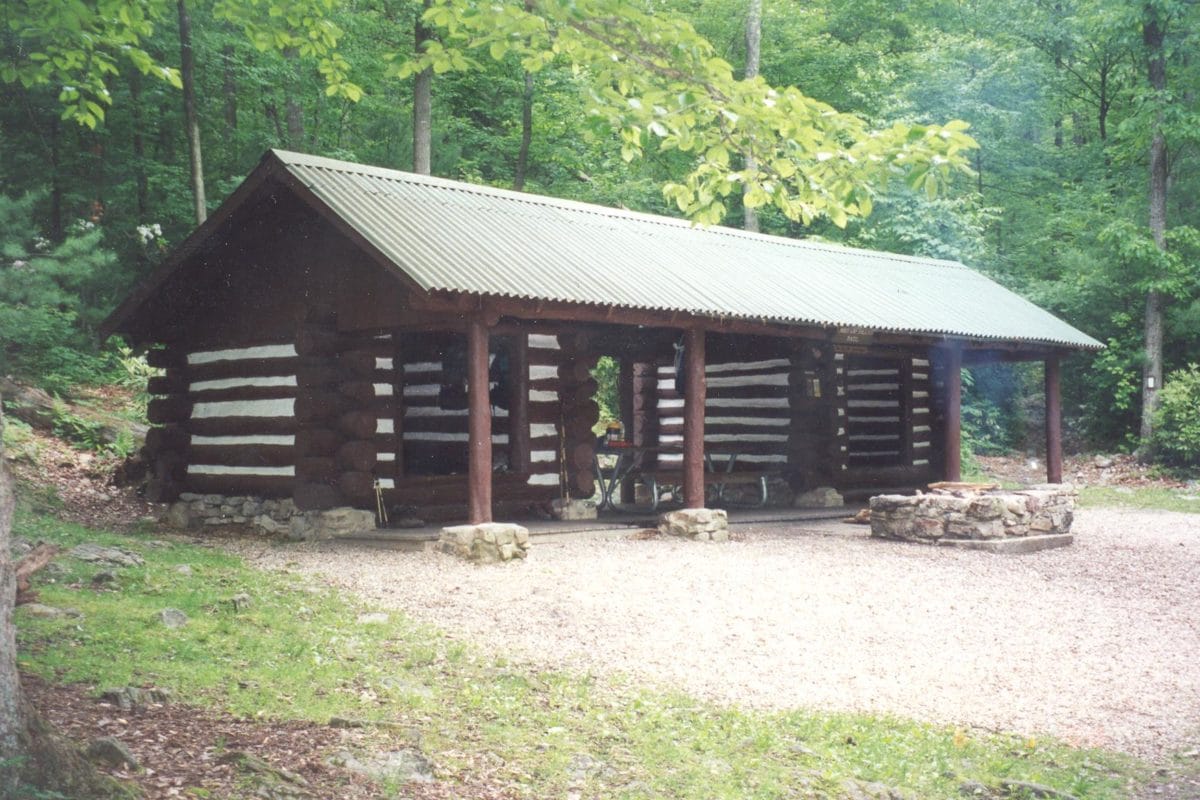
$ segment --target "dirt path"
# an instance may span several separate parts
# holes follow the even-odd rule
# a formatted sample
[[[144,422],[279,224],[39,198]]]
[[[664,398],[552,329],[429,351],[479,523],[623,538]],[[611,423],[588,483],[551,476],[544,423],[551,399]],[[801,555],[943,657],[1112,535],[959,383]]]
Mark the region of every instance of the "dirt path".
[[[868,540],[859,528],[834,525],[807,531],[781,526],[741,530],[735,542],[714,547],[661,539],[537,546],[525,564],[476,568],[441,555],[358,550],[335,544],[279,547],[244,541],[239,547],[261,565],[313,573],[373,601],[399,609],[500,654],[545,665],[621,673],[722,701],[771,708],[805,707],[894,713],[926,720],[1061,737],[1073,744],[1103,746],[1154,758],[1195,746],[1200,706],[1200,515],[1089,509],[1079,514],[1074,547],[1025,556],[1004,556]]]

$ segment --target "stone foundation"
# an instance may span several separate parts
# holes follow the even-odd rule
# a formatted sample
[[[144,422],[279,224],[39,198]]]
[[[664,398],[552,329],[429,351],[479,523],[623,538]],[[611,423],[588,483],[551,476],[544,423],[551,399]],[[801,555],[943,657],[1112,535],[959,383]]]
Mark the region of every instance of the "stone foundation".
[[[231,525],[249,525],[268,535],[285,535],[292,540],[317,540],[362,534],[376,529],[375,512],[345,507],[321,511],[299,511],[291,499],[265,499],[246,496],[227,496],[212,494],[183,493],[178,500],[169,507],[164,517],[165,523],[182,530],[196,530],[208,526]]]
[[[292,518],[303,513],[298,510],[291,499],[266,499],[247,496],[227,496],[216,494],[183,493],[167,510],[164,520],[173,527],[186,530],[193,530],[208,526],[239,524],[256,526],[269,533],[276,533],[287,528]]]
[[[505,562],[526,557],[529,545],[529,531],[520,525],[505,523],[483,523],[476,525],[461,525],[442,528],[438,543],[439,550],[476,563],[488,563]]]
[[[798,494],[793,499],[793,508],[832,508],[844,506],[844,498],[837,490],[831,487],[817,487]]]
[[[665,535],[675,536],[700,541],[727,541],[729,537],[728,530],[728,516],[726,510],[700,508],[702,509],[682,509],[666,513],[660,516],[658,526],[659,532]]]
[[[996,551],[1028,552],[1035,549],[1069,544],[1076,493],[1070,485],[1045,485],[1020,491],[944,489],[914,496],[884,495],[870,498],[871,535],[875,537],[938,544],[958,544]],[[1003,546],[1004,542],[1022,540],[1022,545]]]

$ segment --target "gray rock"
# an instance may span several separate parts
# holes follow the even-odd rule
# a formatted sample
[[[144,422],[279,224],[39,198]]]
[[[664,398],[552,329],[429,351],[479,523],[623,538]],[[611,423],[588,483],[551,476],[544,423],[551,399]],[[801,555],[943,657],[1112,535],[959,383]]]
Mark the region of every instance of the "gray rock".
[[[912,800],[912,795],[899,789],[880,783],[851,779],[843,782],[843,800]]]
[[[389,614],[382,612],[372,612],[359,615],[356,620],[358,624],[386,624],[389,620]]]
[[[169,628],[176,629],[185,625],[188,621],[187,615],[179,609],[172,608],[168,608],[159,612],[159,619],[162,624]]]
[[[283,530],[285,526],[266,514],[261,514],[253,518],[253,525],[268,534],[276,534]]]
[[[234,607],[235,611],[239,612],[247,610],[252,606],[252,599],[249,594],[243,592],[232,597],[230,601]]]
[[[94,574],[91,580],[92,584],[97,586],[116,582],[118,575],[115,570],[101,570]]]
[[[100,697],[102,701],[118,707],[123,711],[131,711],[151,704],[168,702],[172,696],[169,690],[158,688],[143,689],[139,687],[125,686],[126,687],[110,688],[102,691]]]
[[[182,530],[188,530],[197,526],[198,520],[191,504],[181,499],[171,505],[164,516],[164,522],[171,527]]]
[[[37,618],[52,619],[60,618],[68,616],[68,612],[65,610],[39,603],[30,603],[22,606],[29,615]]]
[[[145,562],[140,555],[121,548],[101,546],[93,543],[84,543],[77,546],[70,551],[69,555],[78,559],[89,562],[111,564],[121,566],[140,566]]]
[[[333,716],[330,720],[328,724],[330,728],[341,729],[357,729],[366,727],[366,723],[362,720]]]
[[[27,539],[20,537],[13,537],[10,546],[10,551],[14,559],[21,557],[32,550],[36,546],[33,542]]]
[[[190,576],[194,573],[190,565],[184,564],[180,564],[175,567],[174,570],[177,574],[184,576]]]
[[[433,770],[431,762],[421,753],[414,749],[406,749],[374,753],[362,759],[347,751],[343,751],[332,757],[331,762],[352,772],[360,774],[382,783],[393,782],[401,783],[414,782],[428,783],[433,781]]]
[[[139,762],[124,743],[112,737],[101,737],[91,741],[86,750],[86,755],[92,760],[101,762],[113,767],[122,767],[127,766],[135,771],[141,768]]]

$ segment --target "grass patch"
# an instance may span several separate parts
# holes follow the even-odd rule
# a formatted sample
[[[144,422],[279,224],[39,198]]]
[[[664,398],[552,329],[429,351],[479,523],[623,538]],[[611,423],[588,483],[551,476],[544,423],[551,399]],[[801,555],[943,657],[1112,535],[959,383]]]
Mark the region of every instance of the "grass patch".
[[[1087,486],[1080,489],[1079,503],[1081,507],[1124,507],[1136,509],[1164,510],[1191,513],[1200,513],[1200,488],[1191,489],[1183,488],[1106,486]]]
[[[333,715],[399,723],[421,732],[422,746],[446,780],[483,775],[496,786],[514,785],[530,797],[564,796],[568,791],[604,798],[727,798],[842,797],[846,780],[877,781],[924,798],[957,798],[962,782],[1034,781],[1094,800],[1123,797],[1145,767],[1123,756],[1014,737],[963,731],[887,717],[796,712],[770,713],[723,707],[614,680],[516,666],[488,657],[393,612],[386,623],[359,621],[366,608],[297,576],[261,572],[214,548],[176,542],[154,542],[154,532],[123,536],[93,531],[25,510],[18,517],[17,534],[71,546],[84,540],[127,547],[145,557],[145,566],[121,569],[115,588],[92,588],[96,567],[64,556],[60,574],[41,575],[41,602],[82,612],[79,618],[36,619],[18,610],[22,667],[50,679],[96,685],[158,685],[174,690],[179,701],[225,709],[240,715],[325,721]],[[158,623],[158,613],[169,606],[184,611],[191,621],[172,631]],[[235,594],[249,593],[251,606],[239,612],[231,601]]]

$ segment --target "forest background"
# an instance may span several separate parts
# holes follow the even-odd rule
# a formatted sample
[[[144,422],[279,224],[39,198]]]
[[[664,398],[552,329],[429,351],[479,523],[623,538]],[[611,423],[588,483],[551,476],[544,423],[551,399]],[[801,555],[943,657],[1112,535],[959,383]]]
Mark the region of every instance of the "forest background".
[[[529,72],[519,53],[495,49],[464,71],[450,58],[430,59],[446,29],[429,17],[430,5],[403,0],[319,0],[299,27],[336,33],[336,48],[266,40],[253,15],[302,13],[304,3],[210,2],[81,4],[24,1],[4,5],[0,54],[0,368],[58,392],[126,376],[120,343],[98,344],[96,326],[114,304],[240,182],[270,146],[404,169],[423,166],[413,140],[429,139],[429,172],[450,178],[676,216],[682,204],[665,188],[695,169],[697,154],[632,142],[594,112],[596,75],[562,57]],[[988,0],[812,0],[671,0],[626,6],[688,21],[738,73],[756,68],[773,87],[793,86],[882,130],[894,122],[966,121],[979,147],[969,152],[970,171],[935,193],[913,176],[871,188],[871,214],[863,219],[793,221],[769,203],[750,213],[763,232],[964,261],[1106,343],[1105,351],[1069,358],[1064,369],[1064,412],[1069,447],[1111,450],[1139,447],[1145,376],[1155,375],[1166,403],[1157,453],[1174,465],[1200,465],[1200,371],[1188,364],[1200,358],[1200,249],[1197,91],[1200,75],[1194,52],[1200,6],[1176,0]],[[71,13],[127,14],[144,6],[145,16],[131,21],[145,56],[103,71],[96,87],[66,85],[48,65],[41,80],[29,74],[30,19],[54,14],[41,34]],[[964,417],[971,445],[981,451],[1034,448],[1040,437],[1040,367],[978,369],[968,376]],[[1147,310],[1161,310],[1162,372],[1146,362]],[[198,210],[188,136],[203,154],[204,197]],[[746,225],[747,208],[736,193],[726,199],[724,225]],[[414,105],[426,102],[422,85],[430,87],[431,129],[414,131]],[[424,77],[403,67],[419,50],[426,56]],[[181,71],[190,71],[195,97],[179,89]],[[180,20],[189,28],[190,47],[180,50]]]

